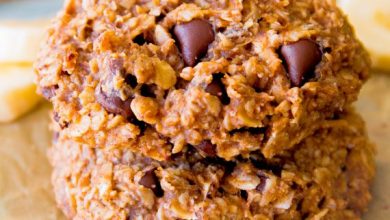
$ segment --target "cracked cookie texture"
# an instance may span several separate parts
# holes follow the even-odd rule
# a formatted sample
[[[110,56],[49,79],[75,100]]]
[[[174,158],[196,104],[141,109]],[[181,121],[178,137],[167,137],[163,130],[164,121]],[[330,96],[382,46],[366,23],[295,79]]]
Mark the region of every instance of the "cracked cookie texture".
[[[333,120],[323,121],[313,134],[281,155],[268,159],[258,154],[252,154],[247,158],[238,158],[233,161],[227,161],[217,157],[204,157],[194,148],[188,148],[167,161],[159,161],[145,157],[126,148],[94,148],[86,144],[70,139],[63,133],[59,132],[49,153],[54,170],[52,178],[57,202],[67,216],[74,219],[257,219],[261,220],[274,219],[330,219],[334,220],[359,219],[371,198],[369,187],[375,172],[373,158],[375,150],[368,140],[365,132],[363,120],[352,111]]]
[[[84,153],[102,155],[105,160],[126,157],[122,154],[137,155],[133,162],[126,164],[130,177],[138,169],[144,156],[163,163],[170,163],[176,156],[192,150],[205,157],[215,157],[225,161],[250,160],[252,153],[260,154],[268,159],[288,154],[289,150],[321,127],[324,120],[331,119],[355,100],[362,85],[367,78],[370,64],[367,53],[356,38],[350,25],[332,0],[196,0],[190,1],[168,0],[67,0],[62,11],[54,21],[36,63],[38,91],[53,103],[56,126],[61,127],[61,136],[66,146],[71,141],[82,143],[77,154],[83,155],[83,145],[98,148]],[[199,168],[188,167],[188,171],[216,169],[212,176],[205,176],[205,181],[211,184],[212,199],[208,200],[203,188],[199,189],[202,194],[188,205],[193,208],[188,215],[218,211],[224,199],[240,212],[240,206],[245,204],[234,193],[222,196],[213,187],[223,169],[200,162]],[[144,206],[140,203],[139,211],[154,210],[158,206],[174,200],[161,198]],[[181,179],[177,166],[173,165],[168,169],[154,171],[161,177],[166,174]],[[112,210],[137,214],[137,210],[126,209],[119,204],[113,204]],[[261,198],[249,191],[247,202]],[[108,169],[120,169],[121,163],[114,162]],[[106,158],[105,153],[117,150],[119,154]],[[166,210],[162,208],[158,215],[175,215]],[[251,164],[243,163],[243,170],[252,171]],[[266,209],[271,211],[264,216],[276,215],[276,210]],[[286,201],[298,195],[286,194]],[[244,206],[248,213],[257,208]],[[177,198],[189,202],[184,194]],[[136,187],[125,183],[125,187]],[[207,202],[214,203],[205,208]],[[191,184],[184,187],[192,188]]]

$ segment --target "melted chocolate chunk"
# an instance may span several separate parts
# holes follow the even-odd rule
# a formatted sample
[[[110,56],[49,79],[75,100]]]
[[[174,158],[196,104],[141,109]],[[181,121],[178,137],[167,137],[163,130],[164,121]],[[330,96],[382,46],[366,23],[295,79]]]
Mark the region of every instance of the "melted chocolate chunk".
[[[117,114],[119,114],[126,118],[132,118],[134,115],[132,111],[130,106],[132,99],[130,98],[124,101],[120,98],[116,91],[112,91],[111,93],[107,94],[103,92],[101,86],[98,86],[96,90],[95,95],[97,102],[102,105],[103,108],[110,113]]]
[[[214,74],[213,77],[213,81],[206,87],[205,91],[210,94],[219,98],[222,104],[227,105],[230,103],[230,99],[226,91],[225,86],[222,81],[223,75],[224,74]]]
[[[147,188],[151,189],[157,197],[162,197],[163,195],[163,191],[162,189],[158,178],[154,172],[154,169],[153,169],[146,172],[145,173],[143,177],[139,180],[139,184],[142,185]]]
[[[314,42],[310,40],[304,39],[296,42],[285,45],[282,46],[280,51],[287,69],[289,77],[291,81],[292,85],[297,87],[302,85],[313,76],[316,65],[320,62],[322,58],[322,54],[318,45]]]
[[[198,145],[195,146],[195,148],[199,150],[205,154],[209,157],[213,157],[216,156],[216,146],[214,145],[209,141],[204,141],[202,142]]]
[[[182,24],[178,24],[175,26],[173,31],[175,36],[179,43],[179,45],[185,64],[189,66],[195,66],[198,60],[207,52],[209,44],[214,41],[214,34],[212,26],[205,20],[197,19]]]
[[[266,181],[269,178],[263,174],[259,172],[258,176],[260,179],[260,183],[257,185],[256,190],[260,192],[263,192],[265,187]]]

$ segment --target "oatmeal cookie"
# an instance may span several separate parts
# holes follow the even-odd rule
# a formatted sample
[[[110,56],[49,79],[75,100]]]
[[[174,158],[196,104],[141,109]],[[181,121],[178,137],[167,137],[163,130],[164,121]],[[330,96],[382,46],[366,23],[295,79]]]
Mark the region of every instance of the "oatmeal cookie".
[[[63,127],[63,135],[97,148],[118,149],[127,148],[159,161],[169,160],[172,155],[194,148],[200,152],[228,160],[233,160],[239,156],[248,160],[252,152],[261,152],[267,159],[283,153],[313,133],[324,119],[329,119],[355,100],[362,85],[368,76],[370,63],[367,53],[356,38],[350,25],[332,0],[235,0],[225,1],[195,0],[191,1],[173,0],[154,1],[150,0],[104,0],[92,1],[68,0],[49,31],[47,39],[36,64],[38,91],[54,104],[58,125]]]
[[[74,219],[257,219],[261,220],[274,219],[327,219],[332,220],[359,219],[371,198],[369,186],[375,172],[373,160],[374,148],[368,141],[361,118],[353,113],[349,113],[338,119],[323,121],[315,132],[300,143],[282,154],[269,159],[252,152],[248,158],[239,157],[232,161],[200,154],[195,148],[188,148],[174,156],[168,161],[157,161],[133,152],[129,149],[110,148],[95,148],[68,138],[61,131],[49,153],[54,169],[52,180],[54,185],[57,203],[67,216]]]

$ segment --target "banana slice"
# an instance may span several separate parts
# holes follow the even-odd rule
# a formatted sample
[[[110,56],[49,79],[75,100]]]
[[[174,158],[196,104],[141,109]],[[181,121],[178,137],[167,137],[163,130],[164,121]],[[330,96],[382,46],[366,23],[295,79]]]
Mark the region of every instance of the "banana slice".
[[[350,21],[355,27],[358,36],[362,41],[370,52],[373,62],[374,68],[390,71],[390,0],[339,0],[339,4],[344,11],[348,16]]]
[[[0,64],[0,122],[9,122],[17,118],[26,113],[36,106],[39,102],[42,99],[35,93],[36,87],[34,83],[34,72],[31,64],[22,65],[8,64]]]
[[[21,63],[26,62],[34,62],[36,56],[39,49],[40,43],[45,34],[45,30],[49,23],[46,21],[25,21],[21,22],[0,22],[0,63],[15,62]]]

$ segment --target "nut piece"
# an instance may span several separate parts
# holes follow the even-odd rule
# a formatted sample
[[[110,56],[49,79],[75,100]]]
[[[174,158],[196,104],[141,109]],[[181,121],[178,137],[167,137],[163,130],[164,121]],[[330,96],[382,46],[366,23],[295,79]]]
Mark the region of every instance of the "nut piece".
[[[166,42],[171,39],[170,34],[164,29],[166,28],[164,28],[160,25],[156,25],[155,31],[154,33],[154,37],[158,45],[162,45]]]
[[[158,60],[155,64],[155,76],[154,80],[155,84],[156,84],[163,89],[166,90],[170,88],[175,85],[177,80],[175,71],[167,62],[160,60]]]
[[[251,168],[249,164],[239,164],[234,170],[232,174],[232,175],[227,178],[228,182],[236,188],[243,190],[254,190],[259,185],[261,181],[259,177],[255,174],[250,172]]]
[[[138,120],[143,121],[150,124],[155,124],[157,120],[158,108],[159,107],[157,102],[152,98],[140,96],[136,96],[131,103],[131,109]]]

